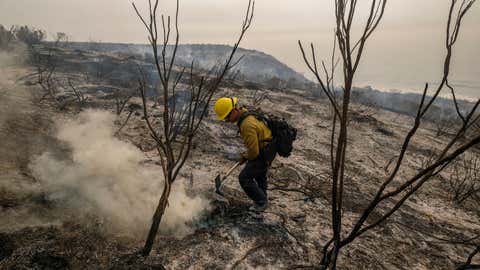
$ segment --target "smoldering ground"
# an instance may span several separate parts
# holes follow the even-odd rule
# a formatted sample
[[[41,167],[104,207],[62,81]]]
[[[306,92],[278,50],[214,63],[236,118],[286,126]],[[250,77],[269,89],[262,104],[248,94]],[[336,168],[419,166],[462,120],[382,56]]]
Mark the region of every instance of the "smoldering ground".
[[[39,185],[25,174],[27,169],[31,156],[40,153],[50,144],[48,131],[49,127],[48,112],[40,112],[31,91],[25,86],[19,78],[25,77],[30,71],[23,65],[25,52],[20,48],[9,52],[0,52],[0,147],[1,151],[0,158],[0,231],[20,229],[27,226],[34,226],[44,224],[50,224],[55,221],[48,218],[42,219],[34,214],[37,210],[31,203],[39,194]]]
[[[145,164],[145,155],[133,145],[114,137],[114,115],[104,111],[84,111],[71,120],[66,120],[67,116],[57,114],[37,104],[35,87],[25,86],[21,79],[32,72],[23,65],[22,53],[10,52],[6,53],[2,52],[0,56],[0,137],[2,154],[0,158],[0,230],[15,230],[31,226],[58,224],[72,217],[79,222],[90,221],[88,217],[95,216],[103,223],[107,231],[116,233],[137,234],[148,230],[153,213],[162,191],[162,172],[159,166]],[[179,178],[173,186],[173,192],[161,228],[178,236],[188,233],[191,229],[188,225],[209,207],[209,202],[199,197],[192,198],[187,196],[182,182]],[[44,202],[53,207],[45,207]]]
[[[113,135],[115,131],[113,123],[115,118],[114,114],[104,111],[88,110],[79,114],[77,118],[57,123],[57,132],[56,137],[67,145],[70,151],[68,158],[59,157],[48,151],[32,159],[30,167],[34,177],[38,179],[47,195],[47,198],[70,209],[99,216],[107,227],[115,231],[129,233],[141,233],[148,229],[149,224],[163,187],[163,177],[161,169],[157,166],[150,166],[143,162],[145,158],[144,154],[137,148],[131,144],[120,140]],[[187,234],[191,229],[188,225],[208,209],[209,203],[204,198],[187,196],[185,188],[180,178],[173,186],[173,190],[166,213],[162,222],[161,230],[180,236]]]

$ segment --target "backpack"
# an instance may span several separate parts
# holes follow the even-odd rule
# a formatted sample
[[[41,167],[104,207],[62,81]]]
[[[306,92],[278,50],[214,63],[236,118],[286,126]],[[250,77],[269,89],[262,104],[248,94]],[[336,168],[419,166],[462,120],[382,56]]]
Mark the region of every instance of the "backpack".
[[[255,117],[259,120],[265,123],[272,133],[272,142],[275,144],[277,152],[281,157],[289,157],[293,149],[293,143],[296,139],[297,133],[297,129],[292,126],[283,118],[281,118],[261,112],[257,111],[246,111],[248,112],[242,113],[238,121],[239,128],[245,118],[251,115]]]

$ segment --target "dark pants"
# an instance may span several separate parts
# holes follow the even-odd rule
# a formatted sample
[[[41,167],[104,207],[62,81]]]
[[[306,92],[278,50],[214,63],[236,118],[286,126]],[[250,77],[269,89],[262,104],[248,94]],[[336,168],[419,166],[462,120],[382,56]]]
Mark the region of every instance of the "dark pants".
[[[253,200],[257,205],[263,205],[268,202],[267,193],[267,175],[268,169],[276,154],[274,147],[269,145],[264,149],[261,150],[259,156],[254,160],[249,160],[239,175],[239,181],[241,186],[249,198]]]

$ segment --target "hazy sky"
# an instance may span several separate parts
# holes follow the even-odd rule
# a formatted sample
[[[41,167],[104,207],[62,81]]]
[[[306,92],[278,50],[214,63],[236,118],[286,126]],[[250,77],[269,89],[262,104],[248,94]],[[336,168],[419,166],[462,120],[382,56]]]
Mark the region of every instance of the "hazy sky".
[[[367,45],[367,52],[358,73],[357,86],[370,85],[384,89],[421,89],[424,82],[437,80],[441,75],[441,66],[444,53],[444,29],[450,0],[389,0],[385,16],[378,30]],[[65,32],[71,36],[71,40],[90,41],[146,43],[146,33],[136,16],[128,0],[0,0],[0,23],[8,26],[12,24],[23,24],[32,25],[46,30],[50,33]],[[241,46],[260,50],[273,55],[293,68],[308,75],[298,50],[297,41],[314,42],[318,50],[318,57],[327,58],[332,48],[333,16],[333,0],[257,0],[254,23]],[[213,43],[232,44],[238,34],[240,26],[248,0],[180,0],[180,27],[182,43]],[[462,90],[466,96],[480,96],[480,2],[475,4],[465,20],[453,63],[453,81],[463,85]],[[165,0],[161,2],[161,12],[172,14],[175,1]],[[136,0],[137,6],[146,8],[147,0]],[[364,9],[370,1],[361,0],[359,5]]]

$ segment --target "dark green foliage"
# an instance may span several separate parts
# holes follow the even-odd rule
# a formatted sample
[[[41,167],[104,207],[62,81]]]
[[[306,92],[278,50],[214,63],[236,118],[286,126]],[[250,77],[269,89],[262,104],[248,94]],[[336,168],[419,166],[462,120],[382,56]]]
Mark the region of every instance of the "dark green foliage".
[[[2,25],[0,25],[0,50],[4,50],[8,49],[9,45],[14,38],[14,34],[12,30],[13,29],[7,29]]]
[[[0,25],[0,50],[9,50],[13,48],[14,44],[23,43],[28,46],[32,46],[36,44],[39,44],[45,39],[46,35],[45,31],[37,29],[32,27],[26,26],[12,26],[9,30],[2,25]]]

